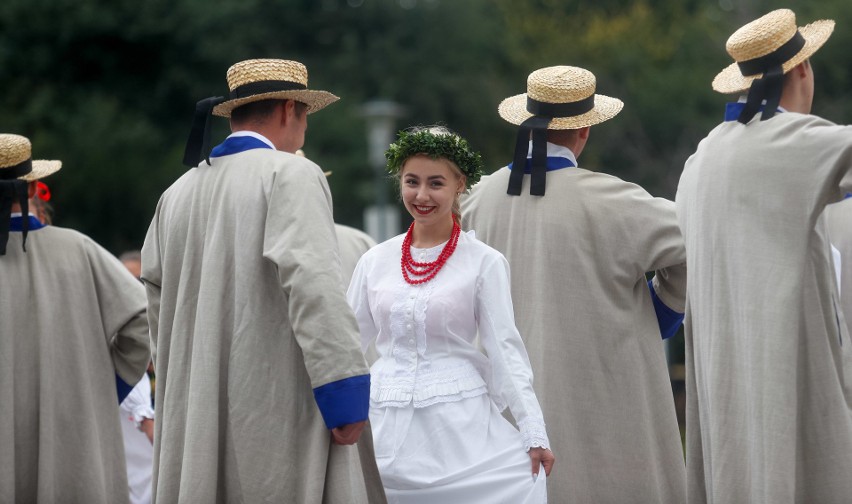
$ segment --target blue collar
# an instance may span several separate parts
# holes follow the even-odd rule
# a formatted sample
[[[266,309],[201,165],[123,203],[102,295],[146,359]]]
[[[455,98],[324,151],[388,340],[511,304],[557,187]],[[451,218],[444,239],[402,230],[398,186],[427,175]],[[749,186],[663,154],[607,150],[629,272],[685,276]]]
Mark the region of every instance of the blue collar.
[[[234,136],[226,139],[220,144],[213,148],[209,157],[220,157],[234,154],[254,149],[271,149],[271,147],[261,140],[251,136]]]
[[[724,119],[725,122],[737,121],[742,111],[747,104],[743,102],[731,102],[726,104],[725,114]],[[777,110],[777,113],[782,113],[785,111],[779,107]],[[762,104],[758,112],[762,112],[764,108]]]
[[[35,216],[29,215],[28,218],[28,222],[29,226],[28,230],[31,232],[46,227]],[[22,224],[23,218],[20,216],[11,217],[10,226],[10,232],[22,232]]]
[[[553,171],[564,168],[573,167],[576,165],[570,160],[563,157],[547,157],[546,171]],[[529,175],[531,172],[531,158],[526,158],[524,173]],[[508,167],[511,171],[514,163],[509,163]]]
[[[852,198],[852,193],[846,193],[845,197],[843,198],[846,199]]]

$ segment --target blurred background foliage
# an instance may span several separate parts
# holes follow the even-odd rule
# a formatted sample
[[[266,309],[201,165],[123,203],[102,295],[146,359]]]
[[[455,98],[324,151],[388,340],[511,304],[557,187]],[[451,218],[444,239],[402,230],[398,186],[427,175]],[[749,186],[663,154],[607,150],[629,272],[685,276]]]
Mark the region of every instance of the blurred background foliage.
[[[852,15],[846,0],[791,1],[677,0],[191,0],[3,0],[0,11],[0,130],[30,136],[36,157],[62,159],[65,168],[49,180],[56,209],[55,224],[81,230],[115,253],[140,246],[159,194],[184,171],[180,159],[195,101],[204,97],[226,94],[225,70],[237,60],[261,57],[293,58],[308,65],[311,87],[330,90],[343,98],[338,104],[310,118],[305,152],[332,175],[336,221],[362,228],[364,208],[375,200],[373,173],[367,162],[366,132],[360,106],[372,99],[392,99],[407,109],[397,126],[442,122],[469,139],[482,153],[490,171],[506,164],[512,153],[514,128],[498,119],[495,108],[503,98],[525,91],[526,76],[537,67],[564,64],[586,67],[598,75],[598,92],[623,99],[627,106],[616,119],[594,128],[580,166],[611,173],[644,186],[654,195],[672,198],[683,163],[702,137],[719,121],[725,98],[710,91],[710,81],[729,61],[723,43],[736,27],[774,8],[789,7],[797,12],[801,24],[826,16],[837,20],[839,29],[814,60],[817,83],[815,113],[843,123],[851,108],[844,95],[852,82],[852,56],[842,48],[850,45]],[[226,120],[216,121],[215,138],[228,134]],[[391,183],[387,195],[395,202]]]

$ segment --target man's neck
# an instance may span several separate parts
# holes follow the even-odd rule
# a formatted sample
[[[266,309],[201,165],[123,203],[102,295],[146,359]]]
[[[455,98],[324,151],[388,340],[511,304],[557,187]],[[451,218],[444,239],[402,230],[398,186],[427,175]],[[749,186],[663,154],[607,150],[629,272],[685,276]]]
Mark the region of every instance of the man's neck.
[[[809,114],[811,110],[810,104],[806,104],[803,100],[786,99],[783,95],[779,103],[780,107],[789,112],[794,112],[804,114]]]

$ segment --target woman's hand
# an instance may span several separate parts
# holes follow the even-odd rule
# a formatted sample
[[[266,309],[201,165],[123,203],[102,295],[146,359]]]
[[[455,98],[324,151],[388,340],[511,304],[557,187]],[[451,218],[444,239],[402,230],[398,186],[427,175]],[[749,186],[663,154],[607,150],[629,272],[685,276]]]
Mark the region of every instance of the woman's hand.
[[[552,452],[548,449],[537,447],[535,447],[530,449],[528,453],[531,459],[532,467],[532,471],[534,479],[538,477],[539,469],[543,464],[546,475],[550,477],[551,470],[555,462],[555,457]]]
[[[143,432],[147,437],[153,446],[154,440],[154,420],[149,418],[143,418],[139,425],[139,430]]]

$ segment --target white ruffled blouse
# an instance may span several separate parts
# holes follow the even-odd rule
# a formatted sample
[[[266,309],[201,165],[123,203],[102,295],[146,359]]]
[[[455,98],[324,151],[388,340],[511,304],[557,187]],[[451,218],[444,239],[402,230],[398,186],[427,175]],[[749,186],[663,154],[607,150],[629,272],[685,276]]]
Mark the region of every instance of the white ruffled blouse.
[[[407,407],[422,408],[436,403],[457,401],[489,393],[500,410],[508,406],[518,424],[525,447],[549,447],[541,409],[533,390],[533,376],[527,353],[514,322],[509,279],[509,266],[502,254],[477,240],[471,232],[460,234],[456,250],[438,274],[426,284],[409,285],[401,274],[401,247],[405,235],[400,235],[374,247],[363,255],[354,272],[347,295],[360,327],[364,353],[374,343],[379,357],[371,369],[371,407]],[[413,260],[420,262],[435,261],[444,244],[426,249],[411,248]]]

